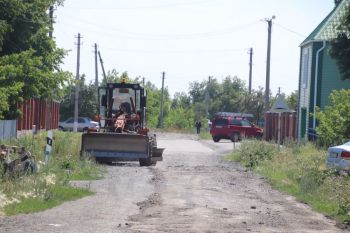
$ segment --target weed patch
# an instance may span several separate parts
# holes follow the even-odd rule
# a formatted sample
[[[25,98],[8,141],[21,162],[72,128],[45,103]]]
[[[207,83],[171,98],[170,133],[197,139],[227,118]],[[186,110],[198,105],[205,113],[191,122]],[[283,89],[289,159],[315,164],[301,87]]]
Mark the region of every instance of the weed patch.
[[[278,189],[294,196],[300,201],[309,204],[313,209],[326,215],[331,216],[341,221],[346,223],[350,221],[350,178],[347,176],[339,176],[334,171],[326,169],[325,163],[326,157],[326,151],[320,150],[310,143],[304,143],[299,145],[289,142],[282,148],[278,152],[277,145],[265,142],[255,141],[250,142],[243,142],[240,148],[227,158],[227,159],[239,162],[243,165],[256,171],[266,177],[273,186]]]
[[[80,189],[61,185],[57,185],[45,190],[46,192],[43,197],[36,197],[24,198],[19,202],[10,204],[5,206],[4,211],[6,215],[13,215],[23,213],[31,213],[45,210],[56,206],[66,201],[75,200],[92,194],[92,192],[88,190],[84,189]]]
[[[0,211],[4,212],[8,215],[12,215],[20,213],[28,213],[40,211],[56,206],[65,201],[74,200],[92,194],[89,190],[82,189],[69,186],[69,181],[74,180],[88,180],[101,178],[105,172],[100,165],[87,157],[83,158],[79,156],[81,135],[80,133],[62,132],[54,132],[54,137],[52,153],[48,164],[44,164],[45,157],[46,135],[45,133],[35,135],[34,148],[32,142],[31,137],[22,137],[15,141],[10,142],[12,145],[23,146],[29,149],[35,156],[38,167],[38,172],[17,177],[6,176],[0,176]]]

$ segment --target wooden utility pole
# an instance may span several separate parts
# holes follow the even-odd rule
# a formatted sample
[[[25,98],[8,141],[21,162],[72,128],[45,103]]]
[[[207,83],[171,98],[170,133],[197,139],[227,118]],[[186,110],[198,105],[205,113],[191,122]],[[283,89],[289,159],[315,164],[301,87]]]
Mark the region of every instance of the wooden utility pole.
[[[267,53],[266,72],[266,76],[265,95],[265,112],[269,111],[270,101],[269,103],[270,87],[270,67],[271,49],[271,38],[272,24],[272,20],[275,19],[275,16],[272,16],[272,18],[265,19],[265,20],[268,24],[268,36]]]
[[[249,94],[251,94],[252,88],[252,64],[253,52],[253,48],[250,48],[249,53],[250,57],[249,68]]]
[[[78,126],[78,106],[79,94],[80,76],[80,53],[81,37],[80,33],[78,33],[77,54],[77,61],[76,74],[75,93],[75,100],[74,117],[74,121],[73,132],[77,132]]]
[[[160,114],[158,128],[163,128],[163,106],[164,90],[164,86],[165,72],[163,72],[162,75],[162,86],[161,97],[160,110]]]
[[[99,57],[102,70],[103,74],[104,81],[107,83],[105,69],[104,68],[103,61],[101,57],[100,51],[98,51],[98,55]]]
[[[98,78],[98,65],[97,50],[97,45],[95,42],[94,47],[95,63],[95,85],[98,90],[98,83],[99,85]]]
[[[50,130],[52,127],[51,120],[52,104],[52,100],[48,100],[46,101],[47,105],[47,111],[46,126],[46,130]],[[50,6],[49,9],[50,27],[49,32],[49,36],[52,40],[53,36],[53,19],[54,7],[52,6]]]

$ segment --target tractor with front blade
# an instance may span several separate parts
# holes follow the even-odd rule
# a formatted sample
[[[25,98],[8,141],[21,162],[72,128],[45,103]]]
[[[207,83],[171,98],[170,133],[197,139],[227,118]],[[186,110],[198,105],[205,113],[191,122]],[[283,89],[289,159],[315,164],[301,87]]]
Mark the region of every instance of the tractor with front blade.
[[[158,161],[162,161],[163,148],[157,148],[156,134],[151,134],[146,126],[146,99],[145,90],[138,84],[131,84],[123,82],[119,83],[109,83],[104,87],[99,87],[98,95],[99,109],[98,121],[100,126],[100,132],[90,132],[82,134],[81,154],[92,156],[99,162],[132,161],[139,161],[140,166],[146,166],[155,165]]]

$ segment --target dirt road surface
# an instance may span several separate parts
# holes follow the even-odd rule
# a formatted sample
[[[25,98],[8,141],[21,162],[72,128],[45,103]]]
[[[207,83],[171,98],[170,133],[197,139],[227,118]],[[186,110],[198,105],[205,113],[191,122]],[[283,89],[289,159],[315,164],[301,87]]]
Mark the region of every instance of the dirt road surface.
[[[124,232],[128,233],[145,232],[242,232],[324,232],[334,233],[343,231],[335,226],[335,222],[313,211],[306,205],[296,202],[293,198],[272,189],[263,178],[248,171],[233,163],[227,162],[222,158],[233,149],[233,144],[228,141],[222,141],[218,143],[197,140],[195,136],[175,134],[160,134],[158,138],[158,146],[166,148],[164,155],[164,161],[159,163],[154,167],[139,167],[137,163],[126,163],[107,167],[109,172],[105,179],[91,182],[75,182],[74,185],[89,187],[97,194],[76,201],[68,202],[49,210],[34,214],[20,215],[12,217],[0,217],[0,232],[14,233],[19,232],[75,232],[79,233],[96,232]]]

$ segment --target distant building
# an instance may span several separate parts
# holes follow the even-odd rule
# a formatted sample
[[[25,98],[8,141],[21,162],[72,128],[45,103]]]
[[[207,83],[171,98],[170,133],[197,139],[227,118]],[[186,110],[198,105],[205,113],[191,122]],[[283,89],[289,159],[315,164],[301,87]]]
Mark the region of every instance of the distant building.
[[[350,80],[341,80],[340,74],[335,60],[331,58],[328,52],[330,47],[329,42],[332,39],[336,37],[336,28],[339,23],[340,19],[345,13],[347,7],[350,7],[350,0],[335,0],[335,7],[330,13],[300,45],[301,50],[300,63],[299,92],[298,117],[298,139],[312,136],[314,135],[317,124],[314,114],[315,112],[316,106],[322,109],[329,104],[329,95],[333,90],[346,89],[350,88]]]

